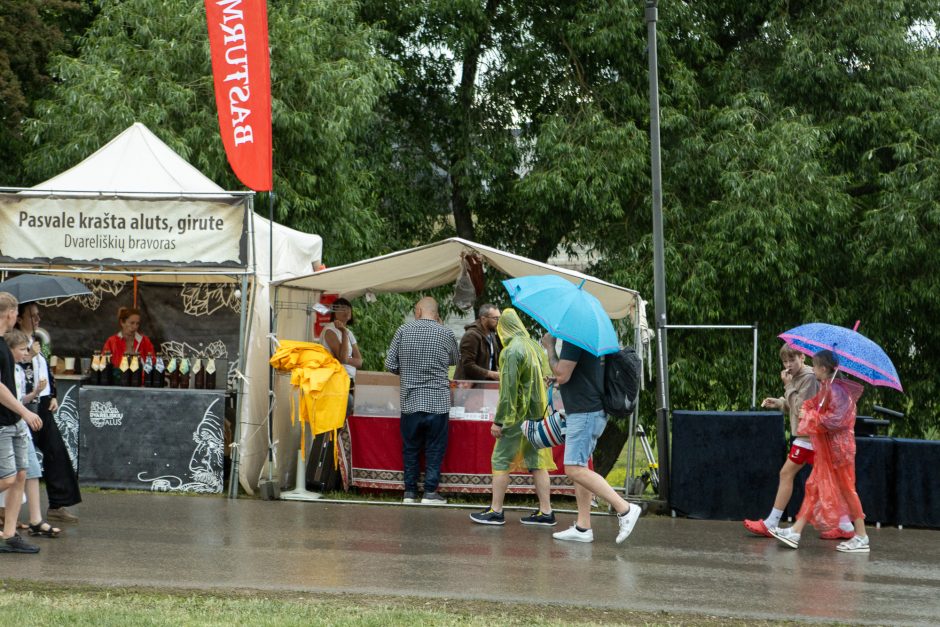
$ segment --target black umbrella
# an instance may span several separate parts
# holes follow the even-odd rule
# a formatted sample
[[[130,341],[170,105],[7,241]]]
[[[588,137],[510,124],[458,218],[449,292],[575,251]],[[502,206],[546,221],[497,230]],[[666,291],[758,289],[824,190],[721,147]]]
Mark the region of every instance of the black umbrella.
[[[7,292],[15,296],[20,304],[41,300],[87,294],[92,293],[87,287],[77,280],[67,277],[48,275],[23,274],[0,283],[0,292]]]

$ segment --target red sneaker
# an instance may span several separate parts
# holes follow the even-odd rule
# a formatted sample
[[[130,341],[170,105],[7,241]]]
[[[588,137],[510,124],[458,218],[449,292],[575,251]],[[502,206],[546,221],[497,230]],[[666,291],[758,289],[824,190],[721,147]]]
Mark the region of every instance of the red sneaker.
[[[856,535],[854,531],[844,531],[839,528],[835,528],[827,531],[821,532],[819,538],[827,540],[847,540],[852,538]]]
[[[758,536],[773,537],[763,520],[749,520],[745,519],[743,522],[745,528],[750,532]]]

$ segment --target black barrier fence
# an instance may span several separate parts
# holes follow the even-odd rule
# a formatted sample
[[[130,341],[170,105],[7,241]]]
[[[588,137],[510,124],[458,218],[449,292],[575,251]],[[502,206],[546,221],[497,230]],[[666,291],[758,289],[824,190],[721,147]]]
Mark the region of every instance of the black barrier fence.
[[[897,524],[923,527],[940,527],[940,442],[903,439],[896,439],[895,444],[896,455],[895,474],[895,481],[897,496]]]
[[[678,513],[693,518],[734,520],[761,518],[769,512],[777,490],[779,473],[787,452],[782,413],[776,412],[709,412],[675,411],[673,415],[672,480],[671,507]],[[876,437],[856,437],[856,486],[868,523],[940,528],[940,442]],[[786,516],[794,517],[799,509],[804,493],[803,487],[811,469],[807,466],[798,474]]]
[[[777,412],[717,412],[673,411],[672,465],[672,491],[671,506],[678,512],[693,518],[716,519],[760,518],[767,513],[763,510],[773,502],[778,482],[778,475],[786,445],[781,414]]]

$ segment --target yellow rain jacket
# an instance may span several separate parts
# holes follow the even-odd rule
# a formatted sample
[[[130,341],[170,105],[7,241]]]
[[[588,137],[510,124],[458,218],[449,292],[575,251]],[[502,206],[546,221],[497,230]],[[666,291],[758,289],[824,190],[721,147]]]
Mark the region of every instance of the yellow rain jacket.
[[[299,396],[296,406],[293,393],[291,399],[291,419],[293,425],[295,418],[300,420],[302,428],[301,442],[304,442],[304,425],[308,423],[313,435],[333,431],[335,440],[335,431],[344,426],[350,385],[350,379],[343,366],[321,344],[289,340],[283,340],[269,362],[276,370],[291,372],[291,384]]]
[[[523,470],[556,469],[550,448],[535,450],[522,434],[521,423],[526,420],[541,420],[546,415],[547,397],[544,376],[550,371],[545,351],[538,343],[532,340],[515,310],[504,309],[497,325],[497,332],[503,345],[499,360],[500,386],[495,422],[502,425],[502,437],[496,442],[491,459],[493,474],[498,474]]]

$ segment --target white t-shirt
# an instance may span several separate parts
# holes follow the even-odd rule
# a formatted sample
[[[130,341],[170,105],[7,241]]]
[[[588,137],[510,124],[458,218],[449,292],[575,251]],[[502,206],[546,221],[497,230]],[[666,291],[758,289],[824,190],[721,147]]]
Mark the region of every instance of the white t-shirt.
[[[22,364],[16,363],[14,367],[16,394],[17,400],[22,402],[26,394],[26,374]]]
[[[321,335],[321,339],[323,346],[327,348],[331,353],[329,345],[326,341],[325,335],[328,333],[335,335],[338,343],[342,346],[342,335],[340,330],[336,328],[332,322],[324,326]],[[347,328],[346,330],[349,340],[348,344],[347,359],[351,358],[353,354],[353,346],[357,344],[356,339],[351,329]],[[347,372],[350,378],[354,380],[356,375],[357,369],[351,365],[345,362],[343,365]],[[337,354],[333,356],[338,358]]]
[[[41,351],[32,358],[32,362],[34,377],[34,385],[38,385],[39,381],[44,378],[48,383],[50,379],[48,364]],[[47,384],[47,386],[39,393],[38,397],[48,396],[51,395],[51,384]],[[28,348],[32,349],[33,343],[36,341],[30,337]]]
[[[813,446],[811,442],[808,438],[800,437],[796,437],[793,442],[793,445],[809,450],[813,450]]]

